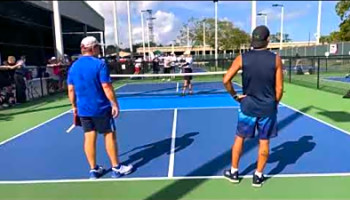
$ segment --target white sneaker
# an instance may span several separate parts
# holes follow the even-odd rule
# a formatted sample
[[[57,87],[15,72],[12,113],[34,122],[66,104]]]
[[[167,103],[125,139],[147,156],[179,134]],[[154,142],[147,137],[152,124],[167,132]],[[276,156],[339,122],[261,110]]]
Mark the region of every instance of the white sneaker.
[[[167,79],[168,82],[172,80],[171,79]]]
[[[131,165],[120,165],[119,168],[115,167],[112,168],[112,178],[117,178],[121,176],[130,174],[132,172],[133,166]]]

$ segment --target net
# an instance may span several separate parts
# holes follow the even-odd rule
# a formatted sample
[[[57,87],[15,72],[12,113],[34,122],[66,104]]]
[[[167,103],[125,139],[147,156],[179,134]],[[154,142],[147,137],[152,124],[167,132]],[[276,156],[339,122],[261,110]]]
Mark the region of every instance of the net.
[[[227,92],[222,82],[223,77],[226,72],[222,71],[220,72],[209,72],[187,73],[156,74],[142,74],[138,75],[122,74],[112,74],[111,76],[114,85],[117,89],[117,93],[118,97],[130,97],[141,96],[145,97],[150,96],[175,96],[182,95],[184,84],[184,80],[191,80],[193,91],[192,95],[222,94]],[[239,86],[235,86],[235,90],[240,90]],[[190,94],[187,88],[185,95]]]

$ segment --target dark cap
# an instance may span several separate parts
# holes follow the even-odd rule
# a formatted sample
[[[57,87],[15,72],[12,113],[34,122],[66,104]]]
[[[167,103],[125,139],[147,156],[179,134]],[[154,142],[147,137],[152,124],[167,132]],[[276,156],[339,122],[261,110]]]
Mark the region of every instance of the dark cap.
[[[270,36],[270,32],[268,28],[267,27],[262,25],[255,28],[252,34],[252,37],[251,46],[256,49],[266,47],[268,44],[268,37]]]

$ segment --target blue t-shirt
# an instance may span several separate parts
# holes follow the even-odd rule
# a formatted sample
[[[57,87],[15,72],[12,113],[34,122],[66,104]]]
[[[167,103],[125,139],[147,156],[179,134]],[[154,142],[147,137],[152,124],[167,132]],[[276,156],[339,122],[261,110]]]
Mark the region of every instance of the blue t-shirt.
[[[111,83],[111,80],[108,68],[105,62],[97,58],[90,56],[82,56],[76,61],[74,63],[71,67],[68,74],[68,85],[73,85],[76,97],[76,102],[78,111],[78,115],[82,117],[101,117],[106,115],[111,109],[111,105],[102,88],[102,83]]]

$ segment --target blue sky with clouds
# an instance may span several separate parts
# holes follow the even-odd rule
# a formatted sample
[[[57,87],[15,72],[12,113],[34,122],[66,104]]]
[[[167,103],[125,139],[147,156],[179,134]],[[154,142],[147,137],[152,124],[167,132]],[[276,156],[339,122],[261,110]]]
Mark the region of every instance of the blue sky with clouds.
[[[132,18],[134,42],[139,42],[141,39],[140,10],[145,9],[152,9],[155,17],[155,34],[158,42],[167,43],[175,39],[178,34],[182,24],[187,21],[190,17],[200,18],[207,17],[214,17],[214,5],[213,1],[130,1],[132,10]],[[257,12],[262,11],[268,14],[268,23],[271,33],[276,33],[280,28],[280,8],[273,8],[271,4],[276,3],[283,4],[285,8],[285,15],[284,32],[289,33],[290,37],[293,41],[307,41],[310,32],[311,40],[315,40],[314,34],[316,34],[318,6],[318,1],[257,1]],[[232,21],[237,26],[250,33],[251,19],[251,1],[219,1],[218,8],[218,18],[225,19]],[[336,14],[335,9],[336,1],[324,1],[322,4],[322,12],[321,35],[327,35],[332,31],[337,30],[341,19]],[[106,23],[107,42],[112,40],[113,30],[113,19],[111,13],[111,2],[90,2],[88,3],[105,17]],[[119,29],[121,41],[127,44],[127,27],[126,2],[118,2]],[[263,18],[257,16],[257,24],[264,24]]]

